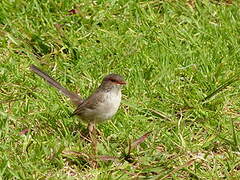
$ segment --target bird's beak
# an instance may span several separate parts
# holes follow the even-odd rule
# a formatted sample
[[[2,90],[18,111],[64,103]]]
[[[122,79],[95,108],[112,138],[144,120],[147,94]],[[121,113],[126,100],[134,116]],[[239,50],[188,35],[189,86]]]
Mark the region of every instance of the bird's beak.
[[[118,81],[118,84],[122,85],[126,85],[127,83],[124,81]]]

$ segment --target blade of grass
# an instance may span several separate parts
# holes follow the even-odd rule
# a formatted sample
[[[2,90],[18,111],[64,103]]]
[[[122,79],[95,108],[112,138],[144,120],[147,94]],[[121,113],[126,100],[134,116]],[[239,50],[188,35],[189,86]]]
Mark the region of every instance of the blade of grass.
[[[239,80],[239,74],[237,74],[235,75],[227,80],[227,81],[218,87],[218,88],[208,95],[203,99],[202,100],[203,104],[204,103],[209,100],[214,96],[221,92],[222,91],[231,84]]]
[[[234,121],[235,120],[231,119],[232,132],[233,144],[233,150],[238,151],[239,151],[238,142],[238,140],[234,125]]]

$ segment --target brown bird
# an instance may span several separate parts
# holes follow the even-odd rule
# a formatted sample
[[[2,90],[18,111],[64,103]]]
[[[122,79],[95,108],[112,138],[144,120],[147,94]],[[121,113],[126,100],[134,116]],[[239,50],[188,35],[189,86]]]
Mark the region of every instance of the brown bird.
[[[84,122],[88,123],[88,127],[90,135],[95,128],[95,124],[111,118],[117,111],[120,105],[122,93],[121,95],[121,86],[126,84],[122,76],[115,74],[110,74],[105,76],[100,86],[96,89],[94,93],[87,98],[83,99],[77,94],[70,91],[65,88],[51,77],[47,74],[34,65],[30,65],[30,69],[41,77],[45,80],[52,86],[58,89],[62,93],[68,97],[69,97],[72,103],[77,106],[76,110],[73,113],[73,115],[76,115]]]

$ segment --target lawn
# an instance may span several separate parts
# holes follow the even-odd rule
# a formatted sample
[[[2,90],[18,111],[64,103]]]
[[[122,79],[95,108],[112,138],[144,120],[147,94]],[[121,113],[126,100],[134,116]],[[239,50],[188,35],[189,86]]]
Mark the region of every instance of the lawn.
[[[240,1],[193,1],[165,1],[151,0],[131,1],[121,0],[117,1],[59,0],[28,0],[1,0],[0,5],[0,146],[0,179],[240,179],[240,120],[240,102],[239,78],[240,72]],[[128,83],[122,90],[123,97],[120,109],[112,119],[98,125],[99,134],[98,139],[97,154],[93,153],[91,143],[83,137],[82,132],[86,131],[86,125],[76,117],[69,117],[75,109],[69,100],[28,69],[31,64],[38,66],[70,90],[78,93],[83,97],[90,95],[99,85],[103,77],[110,73],[122,74]]]

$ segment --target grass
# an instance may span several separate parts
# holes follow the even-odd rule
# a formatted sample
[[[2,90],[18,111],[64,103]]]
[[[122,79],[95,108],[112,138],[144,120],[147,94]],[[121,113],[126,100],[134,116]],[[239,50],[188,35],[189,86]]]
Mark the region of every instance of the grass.
[[[240,179],[239,138],[240,134],[239,111],[240,106],[239,101],[240,93],[239,89],[240,41],[239,33],[240,21],[239,1],[205,1],[201,2],[149,1],[56,1],[45,0],[40,2],[36,0],[26,1],[19,0],[13,1],[2,0],[0,4],[0,54],[0,175],[1,179],[131,179],[135,178],[156,179]],[[93,168],[92,164],[95,160],[92,154],[91,145],[81,137],[79,132],[87,127],[75,117],[70,118],[69,114],[75,110],[68,100],[28,70],[30,64],[35,64],[48,73],[68,88],[86,97],[99,85],[103,76],[111,72],[122,74],[129,84],[124,88],[122,105],[118,112],[110,121],[97,125],[102,134],[99,138],[97,168]],[[147,138],[142,135],[151,132]],[[128,151],[131,145],[135,147]],[[67,12],[72,9],[76,11]]]

